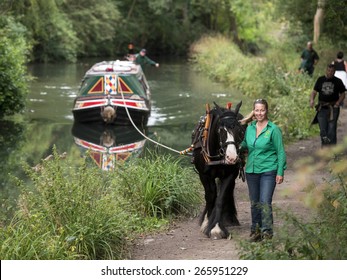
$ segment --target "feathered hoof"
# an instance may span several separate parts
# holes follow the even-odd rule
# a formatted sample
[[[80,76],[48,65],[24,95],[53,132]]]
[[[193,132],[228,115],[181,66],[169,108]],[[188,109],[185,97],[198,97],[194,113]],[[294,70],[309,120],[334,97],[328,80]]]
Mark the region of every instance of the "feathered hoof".
[[[228,235],[220,228],[218,222],[212,230],[211,230],[210,234],[210,238],[215,240],[227,238]]]

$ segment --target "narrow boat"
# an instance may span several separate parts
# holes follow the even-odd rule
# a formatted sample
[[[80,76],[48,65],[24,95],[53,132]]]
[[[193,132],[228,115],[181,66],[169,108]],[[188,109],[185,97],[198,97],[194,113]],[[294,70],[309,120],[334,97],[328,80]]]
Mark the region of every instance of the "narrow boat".
[[[101,123],[82,123],[74,122],[72,129],[72,136],[73,134],[75,144],[80,148],[82,154],[88,158],[101,169],[107,171],[115,170],[116,164],[129,160],[130,158],[139,157],[143,151],[146,140],[134,127],[129,127],[126,129],[122,126],[105,125]]]
[[[133,123],[137,126],[144,126],[147,124],[151,109],[150,102],[150,91],[149,86],[141,66],[137,65],[130,61],[105,61],[94,64],[86,73],[82,81],[79,91],[78,96],[75,100],[72,112],[75,121],[85,123],[102,122],[120,125],[130,125]]]

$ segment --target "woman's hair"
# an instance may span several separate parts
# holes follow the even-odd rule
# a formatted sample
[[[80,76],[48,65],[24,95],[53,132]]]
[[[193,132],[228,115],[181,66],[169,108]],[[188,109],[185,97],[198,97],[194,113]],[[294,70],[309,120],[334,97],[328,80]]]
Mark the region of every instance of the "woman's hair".
[[[337,58],[340,59],[342,59],[344,55],[342,51],[339,51],[337,54]]]
[[[265,108],[268,112],[268,104],[266,100],[264,99],[256,99],[253,104],[253,109],[254,109],[256,104],[261,104],[265,105]]]

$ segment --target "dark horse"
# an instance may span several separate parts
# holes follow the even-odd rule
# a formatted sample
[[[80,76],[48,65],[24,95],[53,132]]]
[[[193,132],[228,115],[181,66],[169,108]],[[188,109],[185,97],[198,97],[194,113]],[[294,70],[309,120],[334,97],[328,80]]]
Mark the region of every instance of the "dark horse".
[[[202,117],[196,127],[193,133],[192,138],[193,157],[192,162],[195,166],[205,190],[205,200],[206,204],[200,220],[201,231],[206,235],[214,239],[227,238],[229,233],[226,227],[230,225],[239,225],[234,195],[235,181],[239,175],[244,175],[243,170],[243,162],[242,158],[239,154],[239,146],[243,139],[247,122],[250,120],[250,114],[245,120],[239,112],[242,102],[236,105],[234,110],[230,109],[231,104],[225,108],[220,107],[215,103],[215,107],[210,110],[207,104],[206,117]]]

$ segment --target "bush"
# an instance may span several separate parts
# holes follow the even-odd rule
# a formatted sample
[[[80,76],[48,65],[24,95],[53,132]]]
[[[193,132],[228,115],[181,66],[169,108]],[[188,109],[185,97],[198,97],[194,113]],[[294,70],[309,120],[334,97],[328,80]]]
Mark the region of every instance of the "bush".
[[[29,79],[26,73],[25,65],[27,57],[26,57],[29,46],[27,46],[24,38],[26,30],[21,24],[14,23],[13,19],[6,17],[1,17],[0,22],[0,118],[21,112],[25,106],[26,98],[28,91],[26,84]]]

